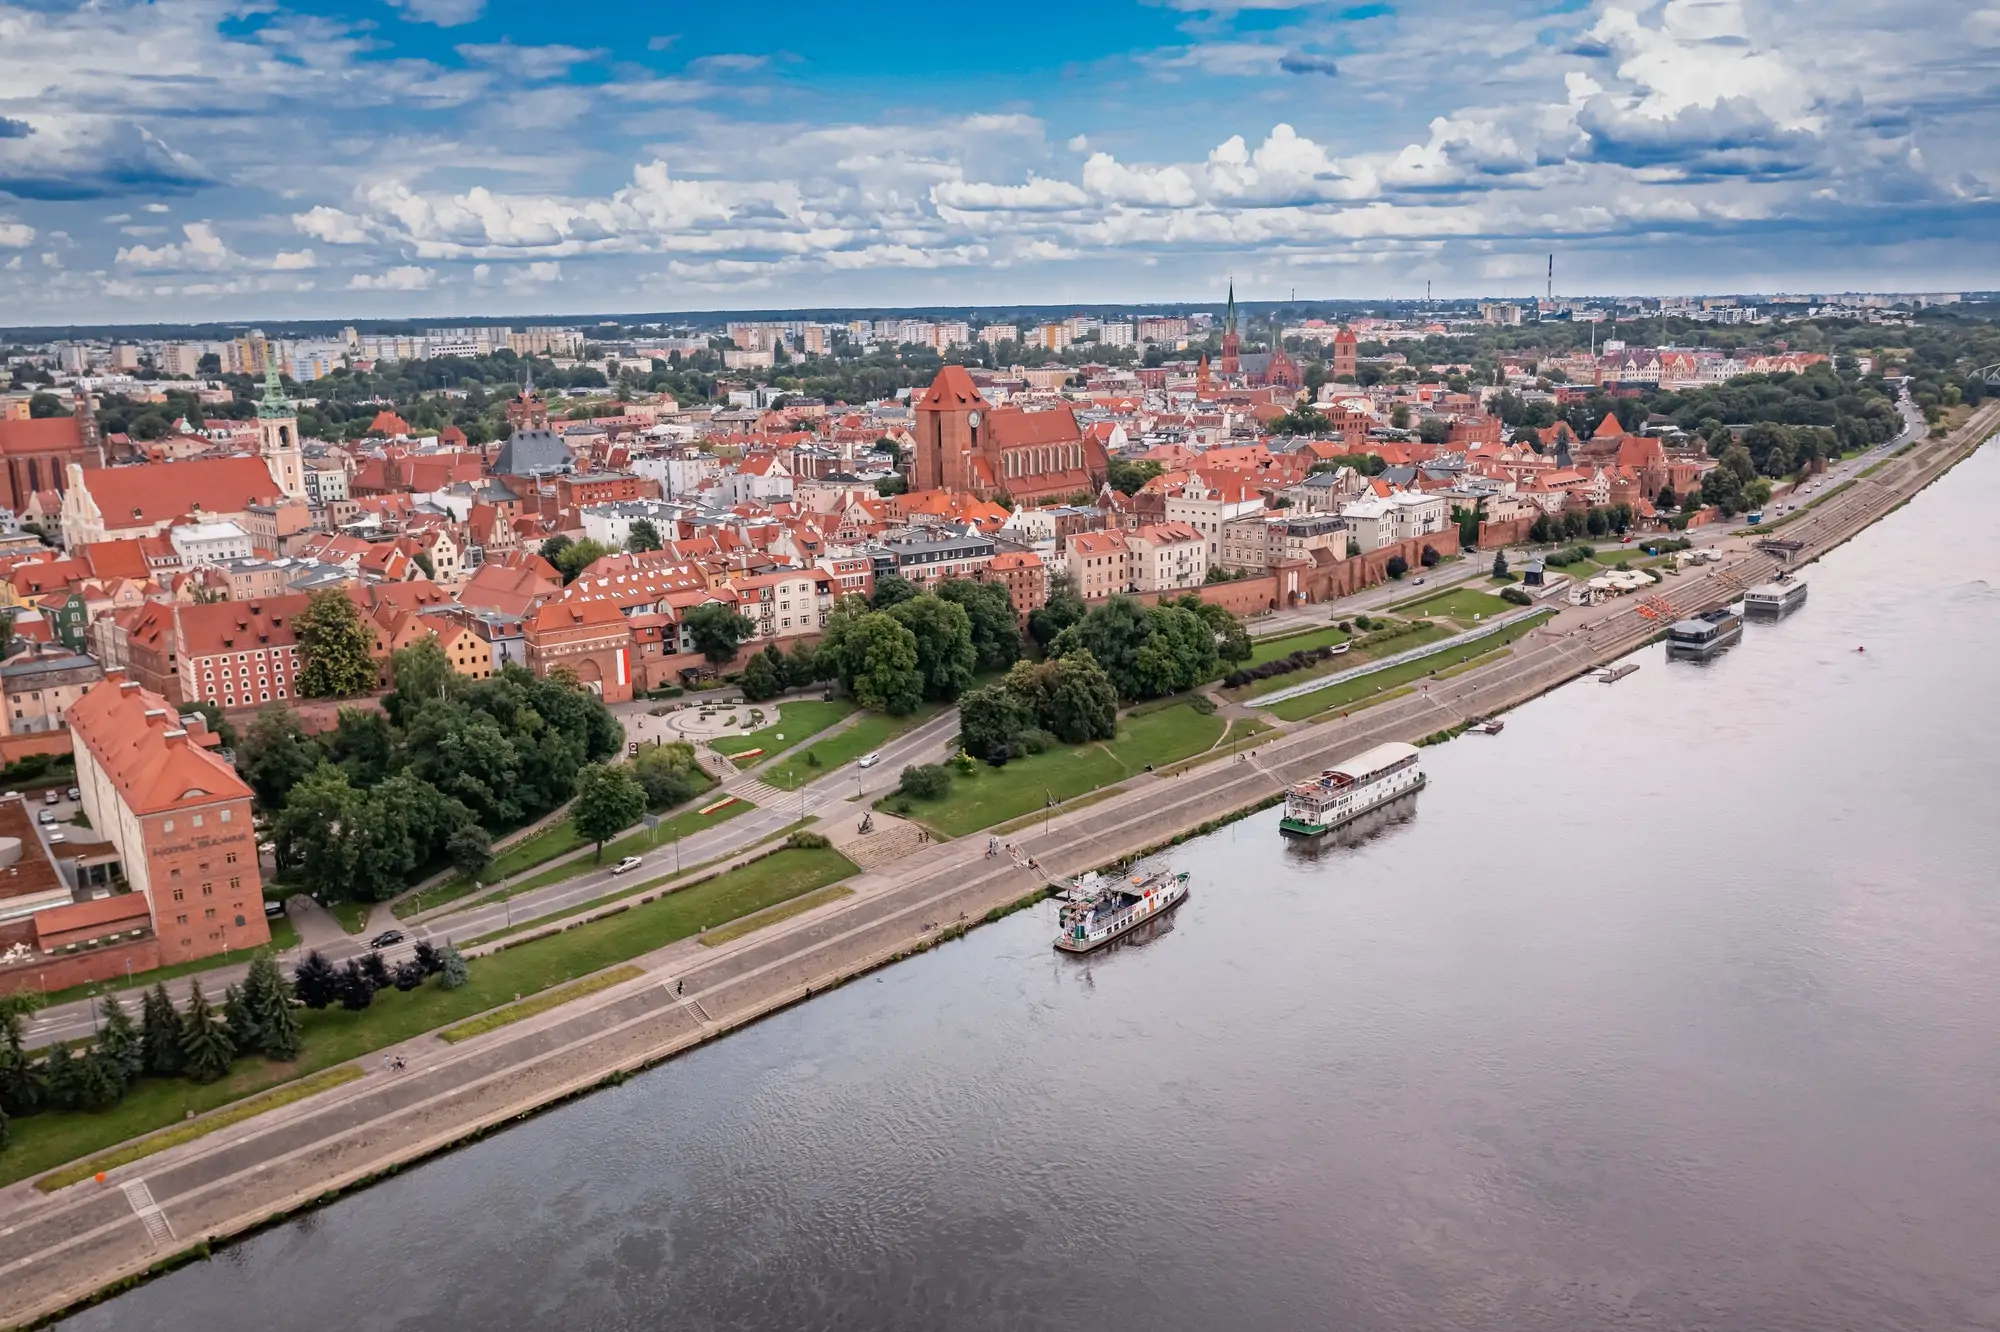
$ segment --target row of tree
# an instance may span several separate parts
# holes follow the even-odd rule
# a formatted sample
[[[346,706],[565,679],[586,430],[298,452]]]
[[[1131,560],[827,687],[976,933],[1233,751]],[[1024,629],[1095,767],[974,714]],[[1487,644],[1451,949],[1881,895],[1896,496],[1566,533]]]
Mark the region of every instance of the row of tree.
[[[1087,650],[1080,650],[1049,661],[1017,663],[1000,682],[968,693],[960,701],[961,746],[964,751],[999,767],[1019,753],[1038,752],[1052,742],[1075,744],[1115,738],[1118,696],[1109,676]]]
[[[1540,515],[1531,526],[1529,536],[1531,541],[1543,543],[1577,539],[1587,536],[1623,535],[1635,521],[1632,506],[1622,503],[1607,506],[1593,506],[1585,510],[1567,508],[1559,515]]]
[[[454,944],[448,941],[441,947],[423,939],[416,944],[413,956],[391,968],[380,954],[371,950],[337,968],[317,950],[310,952],[296,969],[292,981],[299,1002],[312,1010],[323,1010],[336,1003],[350,1011],[362,1011],[371,1006],[375,993],[392,987],[403,993],[413,992],[434,976],[443,990],[457,989],[469,980],[469,964]]]
[[[1052,595],[1049,608],[1057,608],[1037,624],[1031,616],[1030,633],[1055,629],[1044,650],[1049,658],[1063,658],[1082,651],[1103,669],[1120,697],[1129,701],[1159,697],[1203,684],[1216,676],[1221,663],[1246,660],[1252,652],[1249,636],[1235,616],[1222,607],[1203,601],[1193,593],[1147,608],[1126,597],[1114,597],[1076,616],[1082,604],[1065,588],[1060,600]]]

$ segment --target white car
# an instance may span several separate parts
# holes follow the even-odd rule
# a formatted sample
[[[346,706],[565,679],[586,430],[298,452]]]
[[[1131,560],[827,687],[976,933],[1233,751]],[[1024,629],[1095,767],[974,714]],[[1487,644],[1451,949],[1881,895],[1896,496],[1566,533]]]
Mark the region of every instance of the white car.
[[[862,756],[858,761],[857,766],[864,769],[874,766],[880,761],[881,756],[879,752],[871,752]]]
[[[642,857],[629,856],[624,858],[612,867],[611,874],[616,875],[621,875],[638,867],[642,864]]]

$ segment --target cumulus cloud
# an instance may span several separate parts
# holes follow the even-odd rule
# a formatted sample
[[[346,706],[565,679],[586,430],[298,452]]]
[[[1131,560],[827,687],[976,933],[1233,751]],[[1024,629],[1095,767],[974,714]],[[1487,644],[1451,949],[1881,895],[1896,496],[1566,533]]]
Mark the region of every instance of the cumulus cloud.
[[[26,224],[0,217],[0,247],[13,248],[23,248],[31,244],[38,234],[35,228]]]
[[[606,53],[598,49],[591,50],[560,44],[536,45],[516,45],[509,41],[489,44],[460,44],[453,49],[463,58],[471,62],[498,69],[516,78],[536,80],[557,78],[567,74],[575,65],[600,58]]]
[[[280,271],[303,270],[317,267],[317,260],[310,248],[297,251],[281,251],[272,258],[272,269]]]
[[[183,241],[155,247],[137,245],[119,248],[114,261],[121,266],[144,271],[214,270],[232,266],[237,259],[209,222],[189,222],[182,227]]]
[[[441,27],[461,26],[476,20],[484,12],[485,0],[390,0],[391,4],[403,10],[411,20]]]
[[[328,244],[347,245],[366,244],[371,238],[371,233],[361,220],[341,210],[324,205],[316,205],[303,213],[293,214],[291,220],[295,227],[306,235]]]
[[[426,290],[434,286],[437,276],[435,269],[418,266],[396,266],[377,275],[355,274],[347,283],[349,290],[368,291],[414,292]]]

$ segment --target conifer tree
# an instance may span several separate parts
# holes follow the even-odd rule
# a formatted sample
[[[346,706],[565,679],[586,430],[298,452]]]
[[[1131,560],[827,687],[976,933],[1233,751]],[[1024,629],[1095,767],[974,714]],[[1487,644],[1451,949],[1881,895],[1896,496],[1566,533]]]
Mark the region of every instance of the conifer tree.
[[[316,950],[309,953],[295,971],[293,981],[299,999],[309,1008],[321,1011],[339,998],[339,971],[321,954]]]
[[[291,995],[275,960],[267,954],[260,954],[251,964],[245,983],[245,997],[258,1028],[261,1053],[270,1058],[288,1061],[296,1058],[303,1043],[298,1020],[291,1007]]]
[[[157,1077],[176,1077],[182,1070],[180,1021],[164,983],[160,981],[146,996],[143,1002],[140,1035],[144,1073]]]
[[[454,944],[448,940],[441,951],[440,984],[443,989],[450,990],[464,986],[469,978],[467,961]]]
[[[260,1049],[261,1039],[257,1023],[247,1003],[242,987],[233,984],[226,986],[223,1010],[225,1026],[234,1050],[246,1053]]]
[[[131,1018],[113,995],[105,995],[100,1004],[103,1024],[97,1044],[97,1052],[117,1079],[122,1092],[136,1082],[144,1069],[144,1054],[140,1033]]]
[[[351,1011],[363,1011],[371,1005],[376,986],[367,971],[352,958],[338,974],[340,1001],[343,1007]]]
[[[81,1097],[77,1060],[66,1043],[59,1041],[50,1047],[43,1059],[41,1071],[48,1105],[59,1111],[67,1111],[79,1108]]]
[[[43,1107],[45,1096],[45,1088],[39,1063],[30,1056],[23,1047],[20,1009],[12,1005],[0,1005],[0,1112],[15,1116],[31,1115]]]
[[[218,1080],[228,1073],[233,1050],[228,1033],[202,992],[198,980],[191,982],[189,1004],[181,1018],[180,1050],[183,1071],[191,1080],[204,1083]]]
[[[94,1112],[109,1109],[120,1101],[125,1091],[121,1068],[111,1056],[107,1055],[100,1045],[94,1047],[75,1060],[76,1108]]]

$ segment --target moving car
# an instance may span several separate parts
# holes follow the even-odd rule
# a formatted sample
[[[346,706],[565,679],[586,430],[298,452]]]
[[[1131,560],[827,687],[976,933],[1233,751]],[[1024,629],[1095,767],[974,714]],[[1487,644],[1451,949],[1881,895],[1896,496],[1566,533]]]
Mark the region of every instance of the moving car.
[[[405,937],[403,931],[392,929],[379,934],[369,941],[369,948],[374,949],[382,949],[403,941]]]
[[[642,865],[642,858],[637,856],[629,856],[622,859],[611,868],[612,875],[622,875]]]
[[[880,761],[881,756],[879,752],[871,752],[859,758],[857,766],[864,769],[873,766]]]

